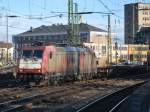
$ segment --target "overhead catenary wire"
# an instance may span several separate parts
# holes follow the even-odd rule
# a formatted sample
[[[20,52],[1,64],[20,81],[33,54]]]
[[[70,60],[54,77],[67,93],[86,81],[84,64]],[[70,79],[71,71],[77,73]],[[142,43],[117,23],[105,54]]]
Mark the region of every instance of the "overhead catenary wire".
[[[113,13],[112,10],[109,9],[107,5],[105,5],[105,4],[102,0],[98,0],[110,13]]]
[[[51,10],[49,10],[46,6],[47,1],[46,3],[46,1],[44,1],[45,3],[44,7],[43,7],[39,4],[36,3],[38,2],[34,3],[36,2],[32,2],[35,0],[32,0],[31,3],[33,5],[44,10],[49,13],[53,11]],[[43,0],[42,0],[42,1],[43,1]]]
[[[47,11],[47,12],[51,11],[46,8],[46,0],[44,2],[44,6],[42,7],[41,5],[37,5],[39,4],[32,2],[34,1],[28,0],[29,4],[28,3],[29,7],[29,13],[30,11],[29,15],[27,15],[21,13],[17,11],[13,11],[9,9],[6,10],[10,12],[18,13],[24,16],[25,18],[23,19],[32,19],[33,18],[36,19],[37,18],[38,22],[40,20],[42,22],[48,23],[47,22],[47,21],[42,20],[45,18],[45,19],[50,18],[45,16],[46,17],[40,17],[42,15],[33,15],[31,9],[31,5],[36,5],[38,7],[42,8],[42,9]],[[52,11],[49,13],[63,13],[59,15],[61,16],[62,17],[61,15],[64,13],[68,13],[66,12],[54,12]],[[39,16],[39,17],[33,17],[35,16]],[[32,14],[32,18],[30,17],[29,16],[31,16]],[[28,16],[28,18],[26,18],[27,17]],[[54,14],[54,16],[55,16],[55,15]],[[21,16],[21,18],[22,18],[22,17]]]
[[[29,15],[24,14],[18,11],[12,10],[13,9],[8,9],[4,7],[1,7],[1,10],[5,10],[10,12],[11,13],[17,14],[18,15],[19,13],[19,18],[27,20],[30,20],[27,22],[26,23],[32,24],[30,22],[34,23],[38,23],[34,21],[29,21],[32,20],[34,17],[35,20],[43,22],[47,24],[48,23],[54,24],[54,23],[49,21],[45,21],[44,19],[48,19],[54,17],[61,17],[61,18],[66,16],[63,14],[56,15],[50,16],[40,17],[40,15],[32,15],[32,17],[29,17]],[[29,24],[29,26],[30,26],[30,25]]]
[[[31,17],[31,2],[32,1],[28,0],[28,5],[29,17]]]
[[[36,18],[38,16],[40,16],[36,19],[33,19],[39,21],[40,21],[47,24],[48,23],[55,24],[53,22],[47,21],[46,22],[43,18],[44,18],[48,18],[47,19],[51,17],[46,17],[40,18],[42,19],[39,19],[41,15],[34,15],[32,13],[31,6],[35,5],[35,2],[34,4],[32,0],[27,0],[28,8],[28,13],[30,14],[26,14],[26,15],[20,12],[16,11],[10,9],[10,6],[9,9],[4,7],[3,7],[0,9],[5,10],[11,13],[16,13],[22,16],[19,17],[21,18],[30,20],[31,16],[34,18]],[[36,6],[42,8],[43,10],[47,10],[47,12],[51,13],[50,12],[49,10],[46,9],[46,0],[45,0],[43,4],[44,4],[43,7],[38,5]],[[56,16],[54,15],[49,15],[52,16]],[[34,21],[31,22],[34,23]],[[42,2],[43,0],[40,1]],[[61,14],[60,16],[62,17]],[[37,16],[35,17],[33,16]]]
[[[50,16],[40,17],[32,17],[28,19],[46,19],[54,17],[60,17],[60,19],[63,15],[64,14],[61,14],[57,15]]]
[[[117,13],[115,13],[109,8],[108,7],[102,0],[98,0],[108,11],[109,13],[113,13],[113,15],[121,19],[125,19],[122,17],[115,14]]]
[[[9,25],[8,26],[9,28],[13,28],[17,29],[26,30],[26,28],[13,26]],[[1,26],[6,27],[8,25],[0,25]]]
[[[33,12],[32,7],[33,5],[37,7],[42,9],[41,11],[42,14],[44,12],[42,10],[43,10],[49,13],[50,14],[57,13],[53,11],[52,11],[49,9],[48,8],[47,6],[46,8],[47,0],[45,0],[42,2],[42,0],[40,0],[41,2],[35,2],[35,0],[26,0],[30,3],[28,3],[29,7],[28,5],[29,9],[28,9],[30,13],[26,15],[22,13],[19,12],[19,14],[23,15],[20,17],[24,19],[30,19],[28,20],[32,19],[30,20],[33,22],[32,20],[33,18],[38,21],[40,21],[45,23],[49,22],[47,21],[43,20],[48,18],[48,16],[41,17],[40,18],[41,14],[37,15],[34,15]],[[106,7],[109,11],[114,12],[116,12],[112,10],[101,0],[97,0],[105,6],[105,9]],[[56,12],[62,14],[68,13],[66,12]],[[13,9],[9,10],[11,9],[8,9],[9,12],[12,12],[12,10]],[[32,17],[32,18],[31,18],[28,17],[31,15]],[[19,11],[14,11],[14,13],[17,12]],[[85,5],[86,8],[87,10],[87,6],[86,6]],[[86,2],[87,2],[88,1],[86,0]],[[86,5],[88,4],[86,3]],[[115,16],[117,16],[116,14]],[[120,18],[119,16],[118,18]],[[22,17],[23,16],[25,17]]]

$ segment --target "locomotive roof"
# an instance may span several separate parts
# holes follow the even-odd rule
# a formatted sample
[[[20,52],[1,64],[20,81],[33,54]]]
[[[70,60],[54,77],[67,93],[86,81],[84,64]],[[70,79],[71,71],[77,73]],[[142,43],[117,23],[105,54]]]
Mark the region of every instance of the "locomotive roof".
[[[93,52],[94,51],[86,47],[70,47],[70,46],[67,46],[67,47],[56,47],[57,46],[51,45],[51,47],[53,47],[54,49],[56,49],[60,51],[62,50],[62,51],[66,51],[66,52],[74,52],[77,51],[77,52]],[[41,49],[41,50],[48,46],[25,46],[22,49],[24,49],[24,50],[38,50],[39,49],[40,50]],[[49,46],[50,47],[50,46]]]
[[[78,51],[82,51],[83,52],[87,50],[85,48],[73,47],[65,47],[64,51],[65,50],[67,52]]]
[[[90,52],[94,53],[95,52],[91,49],[86,47],[81,48],[83,47],[65,47],[65,51],[68,52],[78,51],[79,53],[79,51],[82,52]]]
[[[44,46],[25,46],[21,48],[26,50],[30,49],[28,50],[33,49],[44,49],[46,47]]]

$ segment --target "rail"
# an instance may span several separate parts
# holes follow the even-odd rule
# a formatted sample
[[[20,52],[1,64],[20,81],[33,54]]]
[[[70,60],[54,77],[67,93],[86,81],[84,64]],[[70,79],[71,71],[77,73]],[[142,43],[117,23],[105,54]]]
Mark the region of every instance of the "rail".
[[[39,99],[45,96],[52,95],[59,93],[66,92],[67,90],[71,90],[72,89],[73,91],[73,87],[68,87],[70,88],[67,88],[59,90],[49,92],[36,94],[31,96],[20,98],[4,102],[0,103],[0,112],[14,112],[25,109],[25,105],[31,103],[32,103],[33,100],[38,98]]]
[[[115,111],[119,110],[120,107],[123,102],[128,99],[135,89],[136,89],[140,86],[148,82],[149,81],[144,81],[144,82],[133,85],[122,89],[118,91],[107,95],[101,98],[97,99],[96,100],[92,102],[77,110],[76,112],[117,112]]]

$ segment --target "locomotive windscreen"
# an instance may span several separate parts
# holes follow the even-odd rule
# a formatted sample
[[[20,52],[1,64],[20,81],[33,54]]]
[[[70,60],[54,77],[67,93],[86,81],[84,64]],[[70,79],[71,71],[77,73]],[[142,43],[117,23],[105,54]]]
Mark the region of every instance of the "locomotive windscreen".
[[[43,50],[23,50],[23,55],[21,55],[25,58],[34,58],[32,57],[37,58],[42,58],[43,52]]]
[[[23,50],[23,55],[21,55],[25,58],[31,58],[32,56],[32,50]]]
[[[34,50],[33,55],[33,57],[40,58],[42,58],[43,52],[43,50]]]

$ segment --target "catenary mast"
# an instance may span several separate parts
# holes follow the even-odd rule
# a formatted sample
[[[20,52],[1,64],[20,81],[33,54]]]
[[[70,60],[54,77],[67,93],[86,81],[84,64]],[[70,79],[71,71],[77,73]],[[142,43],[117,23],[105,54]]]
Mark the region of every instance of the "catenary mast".
[[[73,2],[73,0],[68,0],[68,27],[69,25],[68,30],[68,41],[69,45],[76,45],[80,43],[79,34],[79,19],[78,8],[78,4]]]

